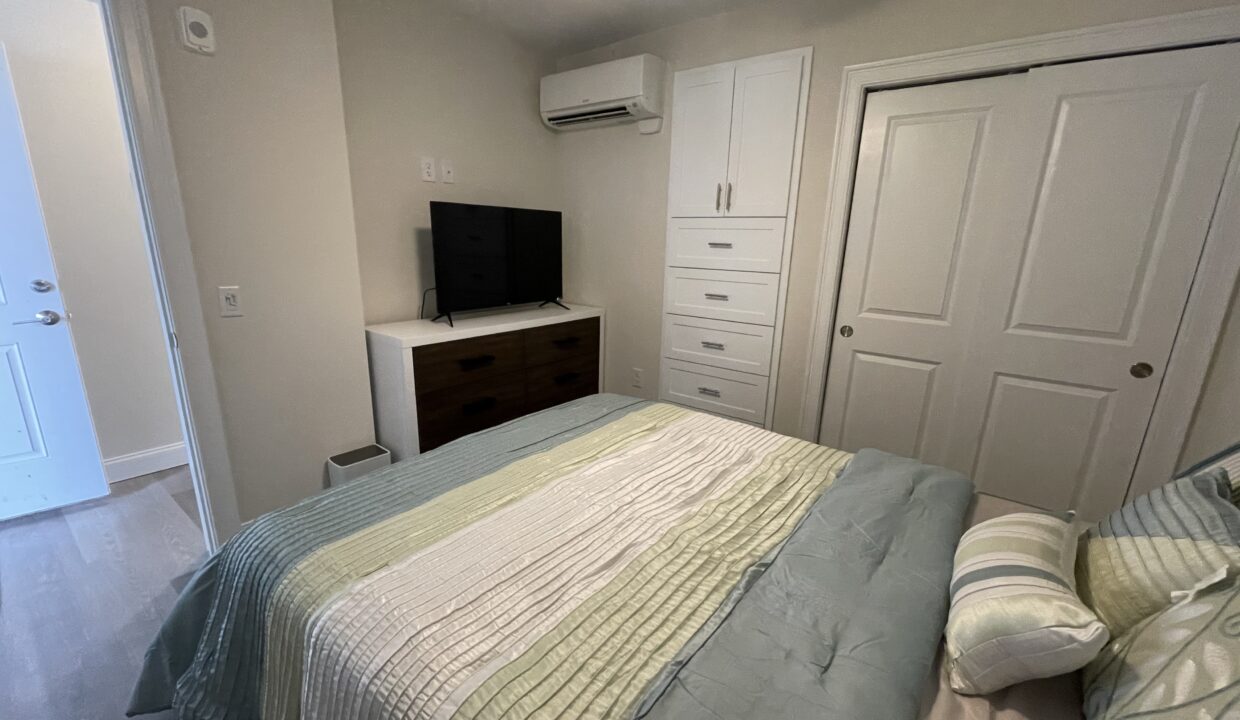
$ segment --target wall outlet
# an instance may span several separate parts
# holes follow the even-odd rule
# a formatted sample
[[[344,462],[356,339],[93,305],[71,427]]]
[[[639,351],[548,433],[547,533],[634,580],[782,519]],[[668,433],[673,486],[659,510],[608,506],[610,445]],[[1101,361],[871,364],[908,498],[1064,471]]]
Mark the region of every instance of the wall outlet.
[[[435,158],[430,157],[420,157],[420,169],[421,179],[426,182],[437,182]]]
[[[239,286],[220,286],[217,288],[218,294],[219,312],[221,317],[239,317],[244,316],[244,310]]]
[[[640,389],[644,387],[644,369],[634,367],[631,371],[631,385],[633,388]]]
[[[442,183],[443,182],[448,184],[455,183],[455,176],[454,165],[451,160],[442,160],[440,166]]]

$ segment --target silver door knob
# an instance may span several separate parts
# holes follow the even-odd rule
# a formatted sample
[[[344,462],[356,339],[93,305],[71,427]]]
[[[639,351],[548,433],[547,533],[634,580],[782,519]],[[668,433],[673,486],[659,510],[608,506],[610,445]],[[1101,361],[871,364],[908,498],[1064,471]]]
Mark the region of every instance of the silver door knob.
[[[42,278],[31,281],[29,288],[37,293],[47,293],[54,289],[54,284]]]
[[[1153,373],[1153,367],[1148,363],[1140,362],[1130,366],[1130,373],[1134,378],[1141,379],[1150,377]]]
[[[36,312],[33,319],[29,320],[14,322],[13,325],[28,324],[40,324],[48,326],[56,325],[61,321],[62,316],[54,310],[44,310]]]
[[[853,328],[848,325],[844,325],[839,328],[839,332],[841,336],[847,338],[852,336],[854,332]]]

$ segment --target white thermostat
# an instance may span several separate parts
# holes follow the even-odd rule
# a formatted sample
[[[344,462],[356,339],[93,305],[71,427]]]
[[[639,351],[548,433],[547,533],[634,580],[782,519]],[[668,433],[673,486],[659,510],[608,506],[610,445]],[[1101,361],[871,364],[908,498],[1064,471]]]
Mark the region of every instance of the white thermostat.
[[[212,20],[206,12],[192,7],[182,6],[179,10],[180,27],[183,45],[189,50],[207,55],[213,55],[215,51],[215,38]]]

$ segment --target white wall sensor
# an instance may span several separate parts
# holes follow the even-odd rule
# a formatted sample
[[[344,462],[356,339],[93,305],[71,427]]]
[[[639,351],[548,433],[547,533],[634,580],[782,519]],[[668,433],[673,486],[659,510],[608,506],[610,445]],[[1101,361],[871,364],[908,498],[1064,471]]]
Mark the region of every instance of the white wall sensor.
[[[206,12],[192,7],[182,6],[179,10],[180,27],[183,45],[189,50],[207,55],[213,55],[215,51],[215,35],[211,18]]]

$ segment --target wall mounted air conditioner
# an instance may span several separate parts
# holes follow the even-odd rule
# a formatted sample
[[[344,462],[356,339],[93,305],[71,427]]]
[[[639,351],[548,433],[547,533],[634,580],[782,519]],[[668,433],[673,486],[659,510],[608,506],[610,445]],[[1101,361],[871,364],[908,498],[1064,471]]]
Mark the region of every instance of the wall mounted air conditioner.
[[[575,129],[620,122],[643,121],[639,126],[643,132],[657,132],[661,124],[664,79],[666,67],[663,60],[651,54],[643,54],[543,77],[540,86],[540,107],[542,119],[549,127],[559,130]]]

